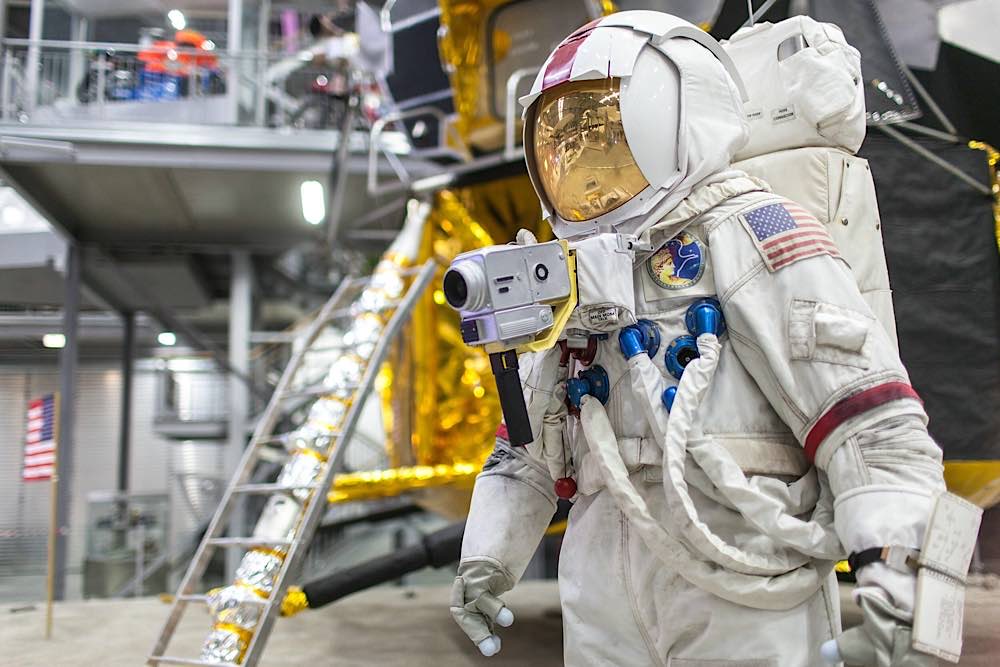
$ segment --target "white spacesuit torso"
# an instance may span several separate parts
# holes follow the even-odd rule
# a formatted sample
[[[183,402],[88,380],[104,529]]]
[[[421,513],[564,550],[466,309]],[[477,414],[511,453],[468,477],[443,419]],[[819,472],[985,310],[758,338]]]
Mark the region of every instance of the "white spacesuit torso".
[[[699,299],[719,297],[715,284],[714,267],[706,231],[714,222],[756,202],[770,202],[776,198],[762,184],[745,177],[740,177],[697,191],[688,201],[688,220],[674,238],[639,263],[634,272],[636,318],[654,322],[660,330],[661,343],[652,360],[668,385],[678,384],[667,368],[666,359],[671,342],[690,333],[684,320],[689,306]],[[716,438],[733,456],[745,473],[800,477],[809,468],[793,434],[781,420],[728,345],[723,345],[718,373],[700,412],[704,434]],[[599,342],[597,354],[591,365],[599,365],[608,372],[611,389],[606,409],[617,436],[623,459],[631,472],[644,468],[645,479],[658,479],[663,452],[651,435],[640,401],[627,377],[629,366],[614,337]],[[571,425],[570,445],[578,476],[577,482],[583,494],[604,486],[600,474],[594,471],[582,433]]]

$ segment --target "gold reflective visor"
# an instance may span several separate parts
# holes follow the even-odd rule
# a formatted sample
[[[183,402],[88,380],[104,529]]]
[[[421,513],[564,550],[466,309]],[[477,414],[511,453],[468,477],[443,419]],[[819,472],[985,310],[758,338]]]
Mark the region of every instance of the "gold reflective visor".
[[[566,221],[587,221],[619,207],[647,187],[648,183],[636,164],[625,136],[619,103],[620,79],[603,79],[562,84],[544,93],[538,102],[531,129],[536,173],[550,205]]]

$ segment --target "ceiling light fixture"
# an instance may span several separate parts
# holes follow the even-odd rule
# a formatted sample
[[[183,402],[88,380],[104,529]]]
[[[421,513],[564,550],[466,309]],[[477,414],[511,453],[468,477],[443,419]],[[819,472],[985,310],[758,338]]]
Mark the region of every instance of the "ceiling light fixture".
[[[183,30],[186,26],[186,20],[184,15],[179,9],[173,9],[168,12],[167,17],[168,20],[175,30]]]
[[[66,340],[64,334],[60,333],[49,333],[42,336],[42,344],[45,348],[56,349],[60,349],[65,347]]]
[[[303,216],[307,222],[313,225],[318,225],[324,221],[326,216],[324,187],[320,182],[313,180],[302,182],[300,189],[302,212]]]

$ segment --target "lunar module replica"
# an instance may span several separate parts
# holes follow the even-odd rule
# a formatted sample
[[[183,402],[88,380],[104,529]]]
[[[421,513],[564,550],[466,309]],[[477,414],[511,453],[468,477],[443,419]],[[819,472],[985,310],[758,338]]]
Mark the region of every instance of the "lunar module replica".
[[[458,522],[467,514],[472,483],[492,450],[502,408],[490,356],[482,347],[472,347],[441,283],[451,261],[463,252],[510,241],[523,228],[543,243],[552,237],[524,168],[517,98],[527,93],[545,57],[563,38],[587,22],[621,9],[645,8],[681,12],[670,3],[532,0],[440,0],[439,4],[410,3],[404,18],[387,2],[382,19],[396,50],[394,73],[387,80],[397,108],[372,124],[368,188],[371,193],[409,196],[404,227],[369,277],[345,279],[301,333],[291,358],[175,596],[164,627],[150,655],[149,664],[256,666],[275,620],[427,565],[441,566],[457,560],[462,524],[425,539],[418,548],[333,587],[300,582],[306,552],[329,505],[409,494],[422,507]],[[862,292],[883,325],[894,337],[896,329],[872,176],[866,160],[854,155],[869,124],[909,121],[919,113],[909,86],[899,71],[855,82],[857,96],[839,126],[861,128],[860,135],[836,136],[806,147],[779,131],[755,135],[737,167],[769,181],[775,191],[801,202],[828,230],[856,271]],[[811,36],[787,27],[779,48],[763,59],[736,40],[727,47],[737,64],[766,70],[788,53],[807,47]],[[409,134],[413,155],[436,166],[433,176],[412,177],[403,163],[380,151],[382,133],[393,128]],[[214,554],[225,549],[244,553],[232,581],[208,591],[200,583]],[[176,648],[169,643],[184,613],[207,609],[205,640],[200,647]],[[231,520],[251,496],[263,499],[262,510],[246,535],[230,532]],[[688,20],[710,30],[725,3],[694,3]],[[751,106],[781,107],[762,82],[748,90]],[[681,254],[663,254],[659,274],[679,275]],[[259,481],[255,470],[266,461],[282,464],[276,480]],[[379,160],[387,160],[397,177],[386,182],[379,179]],[[994,478],[987,476],[968,493],[989,493]],[[801,190],[803,164],[819,186]],[[442,61],[431,63],[406,54],[439,53]],[[403,85],[427,81],[425,90]],[[1000,451],[989,451],[980,458],[993,459]],[[446,72],[432,77],[438,64]]]

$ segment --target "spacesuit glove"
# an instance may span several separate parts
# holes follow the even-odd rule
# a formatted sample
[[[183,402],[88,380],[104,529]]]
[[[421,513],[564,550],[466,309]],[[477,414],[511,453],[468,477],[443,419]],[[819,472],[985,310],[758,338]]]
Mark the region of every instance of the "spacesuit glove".
[[[911,620],[905,612],[894,605],[884,591],[876,586],[863,586],[855,589],[854,596],[862,611],[863,625],[847,630],[834,640],[827,641],[821,648],[822,655],[828,663],[835,664],[842,661],[848,664],[869,667],[931,667],[939,663],[935,657],[912,649],[912,637]]]
[[[461,559],[453,589],[450,608],[455,621],[487,657],[500,651],[500,640],[495,631],[497,626],[506,627],[513,623],[513,614],[498,597],[511,589],[523,574],[550,522],[556,507],[555,495],[548,472],[524,448],[511,446],[499,437],[494,450],[476,481],[462,545]]]
[[[857,581],[854,596],[862,610],[863,624],[847,631],[822,647],[823,657],[835,664],[839,656],[849,664],[870,667],[905,667],[936,664],[931,656],[919,653],[911,648],[911,628],[916,599],[916,575],[908,566],[896,564],[892,567],[881,561],[866,565],[856,572]],[[886,485],[870,485],[855,488],[842,493],[835,501],[835,523],[838,535],[848,553],[857,553],[877,547],[917,550],[921,547],[927,522],[933,506],[934,495],[927,490]]]
[[[513,614],[498,596],[512,588],[515,581],[514,576],[500,561],[487,557],[462,559],[452,590],[450,611],[457,624],[478,647],[483,655],[488,657],[496,654],[501,648],[501,639],[494,631],[496,626],[509,627],[514,621]]]

